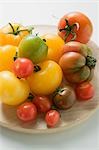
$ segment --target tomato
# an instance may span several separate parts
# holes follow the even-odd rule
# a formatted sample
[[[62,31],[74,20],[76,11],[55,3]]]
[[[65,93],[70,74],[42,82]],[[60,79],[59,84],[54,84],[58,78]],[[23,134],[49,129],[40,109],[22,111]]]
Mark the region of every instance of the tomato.
[[[37,95],[48,95],[54,92],[55,90],[60,84],[62,80],[62,71],[59,65],[55,62],[50,60],[47,60],[43,62],[38,64],[38,65],[34,73],[27,79],[32,92],[36,94]]]
[[[32,61],[26,58],[20,58],[16,59],[13,65],[13,70],[16,76],[18,76],[20,78],[25,78],[31,75],[34,69],[34,65],[33,65]]]
[[[6,104],[11,105],[17,105],[23,102],[27,99],[28,95],[29,95],[30,89],[26,81],[21,79],[20,81],[17,77],[16,79],[16,76],[11,72],[7,71],[3,71],[1,72],[0,73],[0,101]]]
[[[54,110],[49,110],[51,111],[48,111],[45,117],[45,120],[48,127],[54,127],[58,124],[60,119],[60,115],[58,111]]]
[[[0,47],[0,71],[8,70],[11,71],[12,69],[12,68],[14,61],[13,59],[16,53],[16,51],[19,49],[17,47],[9,45],[4,46]]]
[[[10,23],[0,29],[0,44],[1,46],[6,45],[11,45],[18,46],[20,42],[23,38],[25,36],[29,34],[31,33],[29,32],[31,32],[33,28],[32,27],[30,28],[24,27],[20,24],[16,23]]]
[[[70,82],[75,83],[79,83],[83,82],[87,80],[91,80],[93,78],[93,74],[96,63],[96,60],[92,55],[91,49],[86,45],[78,42],[72,41],[73,42],[69,42],[63,46],[63,49],[64,53],[62,57],[60,59],[59,64],[63,70],[65,78]]]
[[[36,96],[33,100],[33,102],[36,106],[39,112],[43,112],[44,113],[51,109],[51,102],[48,97],[44,96]]]
[[[48,46],[46,44],[40,37],[31,35],[26,36],[20,43],[19,46],[19,57],[23,57],[26,58],[31,59],[33,63],[38,63],[44,60],[45,60],[45,59],[47,55],[48,50]]]
[[[64,41],[60,38],[61,37],[55,34],[46,34],[42,36],[42,39],[44,39],[46,44],[47,44],[48,48],[48,52],[46,60],[47,59],[48,60],[52,60],[58,63],[60,58],[62,55],[63,54],[62,47],[64,45]]]
[[[78,100],[85,100],[83,101],[87,100],[91,100],[89,99],[93,98],[94,94],[95,93],[94,88],[92,84],[88,82],[86,82],[81,84],[80,84],[76,86],[75,90],[76,94]]]
[[[70,12],[72,13],[68,13],[61,18],[58,24],[58,31],[59,29],[58,35],[63,38],[65,42],[68,42],[74,40],[82,43],[86,43],[90,40],[93,30],[92,24],[90,20],[85,14],[78,12]]]
[[[17,108],[17,115],[19,119],[26,122],[30,121],[34,121],[36,119],[37,115],[37,109],[35,105],[31,102],[26,102],[22,104]]]
[[[67,109],[71,107],[72,107],[72,106],[74,103],[76,99],[74,90],[72,90],[74,89],[69,86],[64,86],[62,87],[57,88],[55,92],[54,91],[53,99],[55,106],[60,109]]]

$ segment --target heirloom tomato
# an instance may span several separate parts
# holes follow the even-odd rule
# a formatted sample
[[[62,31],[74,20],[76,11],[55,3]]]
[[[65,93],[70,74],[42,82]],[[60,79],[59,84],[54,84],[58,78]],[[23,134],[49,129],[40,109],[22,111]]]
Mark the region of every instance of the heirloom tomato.
[[[26,100],[29,94],[30,90],[29,85],[28,87],[27,81],[21,79],[21,80],[16,77],[12,72],[7,71],[4,71],[0,72],[0,101],[6,104],[11,105],[17,105],[21,103]]]
[[[60,66],[55,62],[50,60],[47,60],[43,62],[38,64],[39,65],[35,66],[35,70],[33,74],[29,77],[27,79],[32,92],[38,95],[48,95],[54,92],[55,90],[60,84],[62,80],[62,71]]]
[[[16,23],[9,23],[9,24],[5,26],[0,29],[0,44],[1,46],[6,45],[11,45],[18,46],[20,42],[23,38],[25,36],[31,33],[31,32],[33,28],[32,27],[28,28],[30,27],[24,27],[20,24]]]
[[[61,38],[61,37],[55,34],[46,34],[42,36],[42,39],[46,41],[44,42],[46,43],[48,47],[48,51],[47,58],[48,60],[52,60],[58,62],[63,53],[62,48],[62,47],[64,44],[64,42]]]
[[[83,43],[87,43],[89,41],[92,34],[93,29],[92,24],[90,20],[87,16],[82,13],[78,12],[70,12],[72,13],[68,13],[61,18],[59,22],[58,27],[59,32],[58,33],[61,38],[62,36],[62,40],[63,38],[65,42],[68,42],[73,40]]]
[[[63,46],[64,53],[62,57],[60,59],[59,63],[61,67],[62,68],[66,79],[70,82],[75,83],[79,83],[83,82],[87,80],[91,80],[93,78],[93,74],[96,63],[96,60],[92,55],[91,49],[86,45],[78,42],[72,41],[73,42],[69,42]]]

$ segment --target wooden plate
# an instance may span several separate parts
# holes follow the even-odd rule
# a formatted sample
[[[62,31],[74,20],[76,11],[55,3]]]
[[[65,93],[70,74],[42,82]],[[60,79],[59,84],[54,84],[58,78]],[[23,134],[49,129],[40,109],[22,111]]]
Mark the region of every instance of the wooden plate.
[[[99,77],[99,71],[98,69],[99,63],[98,61],[96,67],[95,71],[95,75],[93,81],[92,81],[94,85],[95,89],[95,95],[93,99],[89,101],[85,102],[76,102],[74,106],[70,109],[66,111],[62,111],[61,113],[62,115],[60,124],[56,127],[52,129],[47,128],[47,127],[44,121],[40,115],[35,123],[31,122],[32,123],[23,123],[17,119],[16,114],[16,109],[17,108],[5,105],[4,105],[0,103],[0,125],[4,127],[8,128],[15,131],[19,131],[21,132],[34,134],[35,133],[51,133],[61,131],[65,129],[71,128],[72,127],[80,123],[81,123],[89,118],[96,110],[99,106],[99,91],[98,93],[99,87],[99,83],[98,85]],[[56,26],[46,25],[35,25],[35,32],[40,34],[47,33],[57,33],[57,29]],[[94,55],[96,56],[97,60],[99,60],[99,49],[95,43],[93,42],[89,42],[88,44],[93,50]]]

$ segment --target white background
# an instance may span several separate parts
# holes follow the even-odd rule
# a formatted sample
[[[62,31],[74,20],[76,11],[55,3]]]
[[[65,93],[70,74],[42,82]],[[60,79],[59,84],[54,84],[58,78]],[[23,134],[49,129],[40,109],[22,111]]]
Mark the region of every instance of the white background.
[[[66,13],[72,11],[79,11],[83,12],[87,15],[88,15],[91,20],[93,23],[94,30],[92,38],[99,46],[99,40],[98,36],[99,28],[99,17],[98,6],[99,8],[98,0],[86,0],[82,0],[74,1],[76,0],[55,1],[50,0],[50,2],[37,0],[36,2],[30,1],[21,0],[21,1],[17,0],[16,4],[13,0],[12,2],[8,0],[3,0],[5,1],[0,2],[0,26],[2,26],[8,23],[9,22],[17,22],[21,23],[25,25],[34,24],[57,24],[58,20],[57,18],[59,18]],[[62,133],[46,135],[28,135],[14,132],[0,127],[0,150],[18,150],[16,149],[23,150],[75,150],[99,150],[99,119],[98,114],[99,116],[99,111],[97,111],[89,120],[78,126],[67,131],[62,132]],[[53,17],[53,16],[53,15],[57,17]]]

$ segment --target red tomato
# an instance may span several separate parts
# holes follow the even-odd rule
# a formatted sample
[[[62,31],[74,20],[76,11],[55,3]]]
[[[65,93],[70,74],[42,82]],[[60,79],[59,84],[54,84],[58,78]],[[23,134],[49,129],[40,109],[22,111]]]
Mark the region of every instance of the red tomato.
[[[58,111],[54,110],[49,110],[51,111],[48,111],[45,117],[45,120],[48,127],[55,127],[58,123],[60,119],[60,115]]]
[[[59,22],[58,27],[59,32],[58,33],[61,38],[62,36],[62,40],[63,38],[65,42],[71,41],[73,40],[78,41],[82,43],[87,43],[89,41],[92,34],[93,29],[92,24],[88,17],[82,13],[78,12],[72,12],[70,13],[69,13],[65,15],[61,18]]]
[[[34,65],[33,65],[32,61],[26,58],[19,58],[17,59],[16,59],[13,66],[13,70],[16,76],[18,76],[20,78],[24,78],[30,76],[32,74],[34,69]]]
[[[94,88],[92,84],[88,82],[84,82],[86,83],[83,83],[79,85],[78,84],[75,90],[77,97],[79,100],[88,100],[92,98],[93,98],[94,94]]]
[[[17,115],[19,119],[26,122],[30,121],[34,121],[36,119],[37,115],[37,109],[35,105],[31,102],[26,102],[24,103],[17,108]]]
[[[51,102],[48,97],[44,96],[36,96],[33,100],[33,102],[36,106],[39,112],[43,112],[44,113],[51,109]]]

